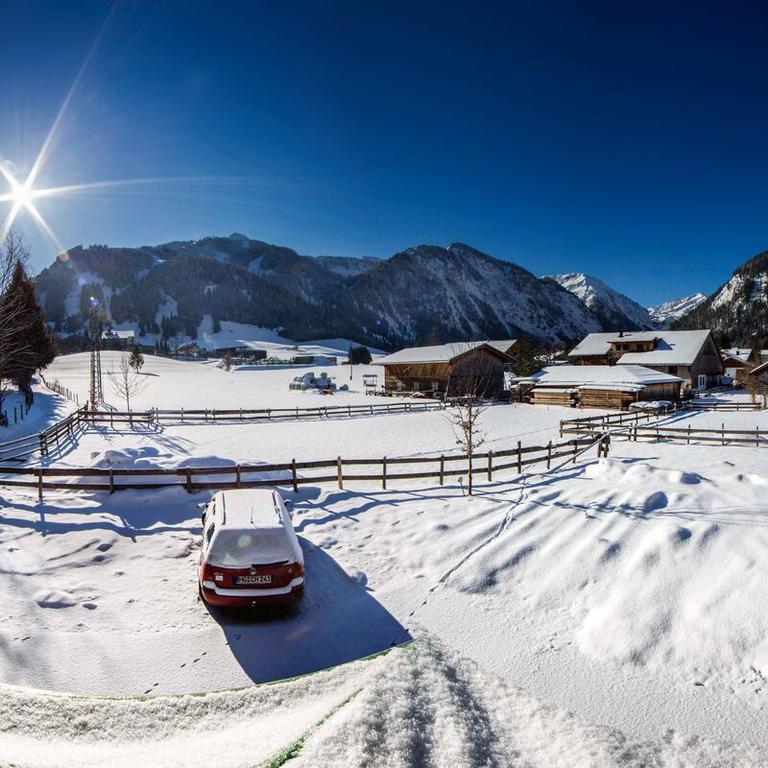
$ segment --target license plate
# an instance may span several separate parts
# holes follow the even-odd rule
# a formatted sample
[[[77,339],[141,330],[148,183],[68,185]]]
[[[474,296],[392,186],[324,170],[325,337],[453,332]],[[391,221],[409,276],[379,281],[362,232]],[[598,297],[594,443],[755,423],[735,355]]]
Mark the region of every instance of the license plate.
[[[272,575],[249,575],[247,576],[240,576],[235,578],[235,583],[239,585],[271,584],[272,580]]]

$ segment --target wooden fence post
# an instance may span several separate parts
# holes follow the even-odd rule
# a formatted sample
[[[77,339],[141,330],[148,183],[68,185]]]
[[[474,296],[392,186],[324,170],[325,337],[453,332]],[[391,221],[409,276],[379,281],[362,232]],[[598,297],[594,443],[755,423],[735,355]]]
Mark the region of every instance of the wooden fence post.
[[[38,497],[40,502],[44,501],[43,500],[43,473],[41,467],[38,471]]]
[[[551,466],[552,441],[551,440],[548,442],[547,453],[547,470],[549,470]]]
[[[756,447],[759,447],[759,429],[757,426],[755,429],[756,434],[755,437],[755,443]]]
[[[445,457],[441,454],[439,461],[440,461],[439,468],[439,485],[442,486],[444,485],[444,475]]]
[[[576,463],[578,448],[578,440],[577,438],[574,442],[574,453],[573,458],[572,460],[574,464]]]
[[[724,423],[725,422],[721,423],[721,437],[722,445],[725,446],[725,427]]]
[[[491,449],[488,453],[487,477],[488,482],[492,482],[493,464],[493,452]]]
[[[517,474],[521,474],[522,470],[522,455],[521,441],[517,441]]]
[[[291,464],[292,480],[294,494],[298,492],[297,474],[296,465],[296,460],[297,459],[293,458]]]
[[[382,487],[385,491],[387,487],[387,459],[385,455],[382,460]]]
[[[690,423],[687,428],[688,431],[687,436],[687,444],[690,445],[691,435],[691,428]]]
[[[343,479],[342,464],[342,460],[340,456],[337,459],[337,477],[338,485],[339,489],[343,489]]]
[[[191,467],[186,467],[186,489],[188,493],[192,493]]]
[[[241,469],[239,464],[237,464],[236,467],[236,487],[240,489],[241,483]]]
[[[114,493],[115,488],[114,487],[114,482],[113,469],[111,466],[109,469],[109,491],[110,495]]]

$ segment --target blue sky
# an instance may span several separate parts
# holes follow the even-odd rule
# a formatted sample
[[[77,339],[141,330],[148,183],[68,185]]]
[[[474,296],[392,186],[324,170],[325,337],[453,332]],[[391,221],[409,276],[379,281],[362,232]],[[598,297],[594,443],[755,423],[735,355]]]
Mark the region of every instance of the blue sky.
[[[719,286],[739,263],[768,246],[767,150],[768,66],[764,55],[768,10],[758,4],[644,2],[410,3],[123,2],[116,6],[97,0],[64,3],[6,0],[0,64],[0,155],[27,171],[90,48],[94,50],[65,113],[38,183],[39,187],[124,179],[167,179],[40,200],[39,208],[63,244],[139,245],[237,231],[307,253],[386,257],[412,244],[462,241],[536,272],[587,271],[646,304]],[[35,269],[48,264],[56,249],[23,214],[18,220],[33,250]]]

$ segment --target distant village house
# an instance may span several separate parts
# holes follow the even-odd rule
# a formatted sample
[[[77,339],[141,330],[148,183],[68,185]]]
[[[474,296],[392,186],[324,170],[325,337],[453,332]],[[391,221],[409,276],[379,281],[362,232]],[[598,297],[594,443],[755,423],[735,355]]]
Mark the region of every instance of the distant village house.
[[[109,329],[102,332],[102,344],[105,349],[129,349],[135,345],[136,341],[136,335],[134,330],[121,330]]]
[[[511,361],[508,352],[514,344],[513,340],[497,341],[479,341],[407,348],[373,361],[374,365],[384,366],[385,391],[389,393],[419,393],[431,397],[459,397],[469,394],[485,397],[499,397],[504,390],[504,369]]]
[[[623,331],[611,333],[594,333],[589,335],[568,354],[570,362],[579,365],[639,365],[667,374],[680,377],[691,389],[703,389],[719,385],[725,369],[720,353],[710,330],[691,330],[687,331]]]
[[[615,366],[601,365],[558,365],[547,367],[533,376],[534,387],[529,395],[533,404],[558,405],[570,407],[590,407],[626,410],[631,404],[641,401],[676,401],[680,399],[683,381],[681,377],[665,373],[639,365],[628,364]]]

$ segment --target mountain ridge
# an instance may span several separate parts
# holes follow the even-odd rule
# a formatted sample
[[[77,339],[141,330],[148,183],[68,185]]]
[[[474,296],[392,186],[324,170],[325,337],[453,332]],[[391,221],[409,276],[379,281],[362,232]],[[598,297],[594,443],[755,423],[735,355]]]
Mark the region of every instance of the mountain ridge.
[[[539,278],[521,266],[493,257],[465,244],[412,246],[386,259],[302,255],[291,249],[234,233],[228,237],[213,237],[134,248],[114,248],[104,245],[72,248],[39,274],[35,284],[48,317],[62,334],[77,334],[83,331],[91,297],[102,305],[109,325],[133,328],[145,340],[195,338],[204,316],[276,329],[295,339],[343,337],[389,349],[404,345],[476,338],[515,337],[525,332],[549,345],[564,345],[602,327],[595,315],[576,297],[551,280]]]
[[[580,299],[599,319],[605,331],[634,330],[653,330],[656,326],[646,308],[593,276],[578,272],[557,274],[548,276]]]

